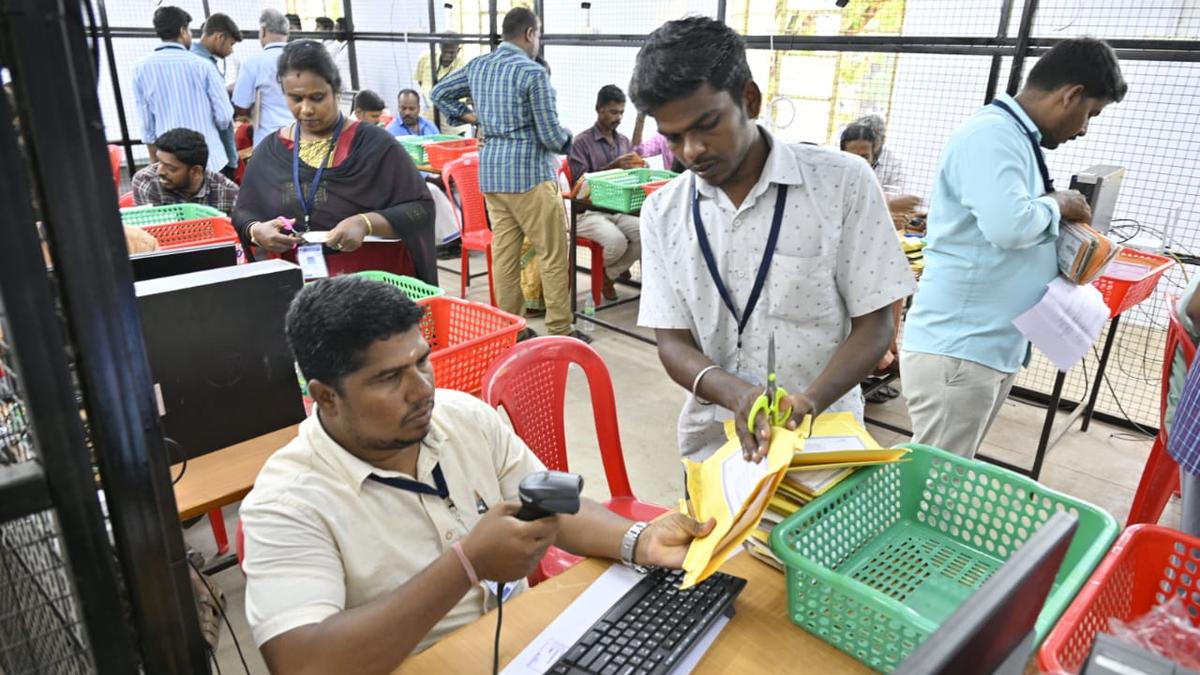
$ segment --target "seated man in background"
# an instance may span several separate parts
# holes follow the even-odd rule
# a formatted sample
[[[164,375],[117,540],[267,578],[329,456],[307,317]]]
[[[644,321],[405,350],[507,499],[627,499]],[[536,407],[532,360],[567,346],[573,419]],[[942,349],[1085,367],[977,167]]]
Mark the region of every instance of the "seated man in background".
[[[906,189],[906,181],[901,162],[895,152],[891,148],[885,147],[886,135],[886,124],[881,116],[872,114],[861,117],[853,122],[853,124],[866,126],[874,132],[874,155],[875,159],[872,165],[886,193],[890,193],[898,195],[904,193]]]
[[[400,91],[397,97],[398,108],[396,118],[385,128],[395,136],[418,136],[435,135],[439,133],[438,128],[431,122],[420,116],[420,95],[412,89],[405,89]]]
[[[627,532],[633,542],[630,563],[680,567],[692,538],[712,529],[676,512],[647,524],[630,522],[585,498],[578,513],[525,522],[515,518],[519,482],[544,467],[494,410],[469,394],[435,388],[429,348],[420,329],[422,310],[395,287],[351,275],[311,283],[294,298],[286,320],[286,337],[316,405],[314,414],[301,424],[298,437],[268,459],[240,510],[245,534],[246,613],[256,641],[271,672],[390,673],[410,654],[425,649],[451,631],[476,619],[496,604],[494,580],[519,593],[551,543],[579,555],[619,559]]]
[[[596,104],[597,120],[594,126],[574,137],[568,157],[568,164],[572,180],[577,181],[586,173],[615,169],[643,168],[646,163],[633,151],[631,141],[617,130],[622,120],[626,103],[626,96],[616,85],[606,85],[598,91]],[[599,243],[604,249],[605,278],[603,285],[603,297],[609,300],[617,300],[614,280],[627,274],[633,263],[639,260],[641,251],[639,218],[630,215],[587,211],[578,218],[577,235]]]
[[[231,212],[238,196],[239,186],[222,174],[205,169],[208,159],[208,147],[202,135],[189,129],[178,128],[162,133],[157,140],[157,161],[138,171],[132,179],[132,189],[135,205],[151,205],[155,206],[184,203],[194,203],[213,207],[227,214]]]
[[[381,97],[374,91],[367,89],[362,89],[355,95],[352,106],[354,116],[361,122],[379,127],[385,104]]]
[[[890,186],[884,182],[885,176],[879,159],[880,145],[878,132],[870,126],[857,121],[845,128],[840,136],[839,147],[843,151],[860,156],[870,164],[885,192],[885,196],[894,226],[902,232],[918,214],[920,199],[918,196],[897,194],[902,187],[897,185]],[[891,180],[899,180],[893,176]],[[889,193],[889,189],[897,191]]]

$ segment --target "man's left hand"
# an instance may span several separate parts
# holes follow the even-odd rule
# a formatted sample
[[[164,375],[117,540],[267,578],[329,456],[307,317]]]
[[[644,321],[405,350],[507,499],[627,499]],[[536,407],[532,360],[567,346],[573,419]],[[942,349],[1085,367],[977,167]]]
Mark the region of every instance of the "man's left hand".
[[[649,565],[677,569],[681,568],[689,547],[693,539],[707,535],[715,526],[715,520],[711,519],[702,524],[690,517],[678,512],[672,512],[659,517],[649,524],[639,537],[633,558],[635,563],[641,565]]]
[[[362,216],[356,214],[343,220],[328,234],[325,245],[332,249],[344,252],[354,251],[361,247],[367,232],[367,226]]]

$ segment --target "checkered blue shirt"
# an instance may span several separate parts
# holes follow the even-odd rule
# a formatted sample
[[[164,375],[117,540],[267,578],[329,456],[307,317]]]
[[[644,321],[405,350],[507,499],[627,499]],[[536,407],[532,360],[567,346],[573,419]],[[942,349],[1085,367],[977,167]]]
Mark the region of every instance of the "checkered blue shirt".
[[[433,104],[446,114],[451,125],[463,124],[461,116],[471,111],[461,100],[471,97],[484,138],[480,159],[480,182],[482,192],[519,193],[528,191],[540,183],[555,180],[557,164],[556,155],[568,153],[572,134],[559,124],[556,108],[556,96],[545,69],[516,46],[506,41],[491,53],[476,58],[438,83],[429,94]]]
[[[1169,430],[1168,441],[1168,451],[1184,470],[1193,475],[1200,476],[1200,357],[1190,369],[1176,412],[1173,425]]]

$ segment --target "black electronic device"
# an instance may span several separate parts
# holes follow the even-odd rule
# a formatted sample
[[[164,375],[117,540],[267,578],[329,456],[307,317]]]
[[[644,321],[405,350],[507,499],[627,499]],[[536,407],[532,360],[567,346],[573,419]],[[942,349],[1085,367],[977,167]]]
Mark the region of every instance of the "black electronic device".
[[[1102,234],[1107,234],[1110,230],[1120,187],[1126,172],[1125,168],[1112,165],[1095,165],[1072,176],[1070,188],[1081,192],[1087,200],[1092,212],[1091,227]]]
[[[573,514],[578,512],[580,507],[580,497],[583,486],[583,477],[574,473],[555,471],[539,471],[525,477],[519,484],[519,497],[522,505],[515,517],[521,520],[529,521],[555,514]]]
[[[143,281],[135,284],[147,353],[159,404],[164,434],[178,443],[188,459],[296,424],[306,418],[292,355],[285,341],[284,319],[291,300],[303,285],[300,267],[277,259]]]
[[[233,242],[145,253],[130,256],[134,281],[141,281],[237,265],[237,249]]]
[[[655,568],[611,606],[605,613],[547,672],[559,675],[593,673],[645,674],[656,675],[669,673],[722,615],[732,616],[734,601],[746,585],[747,580],[718,572],[701,583],[684,591],[678,588],[683,571]]]
[[[1006,675],[1023,673],[1035,645],[1035,624],[1071,542],[1079,519],[1060,511],[1054,515],[1025,542],[1014,554],[892,673],[906,675],[956,675],[962,673]]]
[[[1151,652],[1139,646],[1127,643],[1111,635],[1102,632],[1096,634],[1089,656],[1081,671],[1081,675],[1197,675],[1197,671],[1186,668],[1156,653]]]

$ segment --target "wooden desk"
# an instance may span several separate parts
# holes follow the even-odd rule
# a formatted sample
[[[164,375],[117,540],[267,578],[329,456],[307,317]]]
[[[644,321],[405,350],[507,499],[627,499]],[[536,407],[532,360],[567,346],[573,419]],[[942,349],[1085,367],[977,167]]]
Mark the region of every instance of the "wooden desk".
[[[297,436],[299,425],[293,425],[205,455],[188,460],[185,475],[173,486],[180,520],[202,516],[210,511],[239,501],[250,491],[260,470],[270,456]],[[176,464],[171,467],[171,477],[178,476],[184,465]]]
[[[793,624],[787,616],[785,581],[783,574],[743,553],[726,563],[722,570],[748,580],[748,584],[735,602],[736,614],[705,654],[694,673],[762,673],[791,672],[830,674],[843,673],[871,673],[869,668]],[[502,669],[612,563],[607,561],[587,560],[564,573],[548,580],[509,603],[506,608],[500,648],[500,660]],[[424,673],[484,673],[490,670],[496,619],[493,612],[455,632],[428,650],[407,660],[393,675]]]

